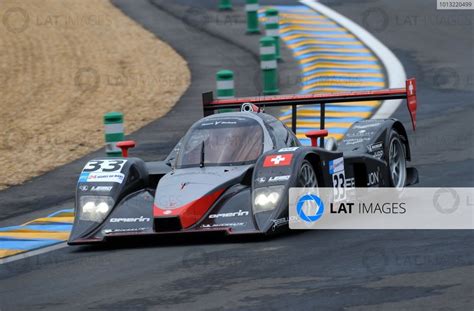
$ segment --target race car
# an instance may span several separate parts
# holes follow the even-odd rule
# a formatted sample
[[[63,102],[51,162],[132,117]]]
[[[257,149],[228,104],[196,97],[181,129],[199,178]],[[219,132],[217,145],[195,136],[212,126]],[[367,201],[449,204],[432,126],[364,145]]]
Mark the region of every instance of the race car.
[[[138,158],[128,157],[128,149],[136,144],[131,140],[116,144],[122,149],[123,157],[94,159],[88,162],[81,173],[77,184],[75,206],[75,220],[68,243],[72,245],[109,241],[126,236],[137,236],[193,233],[254,234],[270,235],[288,229],[288,193],[290,187],[333,187],[339,189],[354,187],[404,187],[418,182],[417,170],[406,165],[411,158],[407,132],[400,121],[393,119],[355,121],[340,142],[325,138],[329,133],[324,127],[325,105],[329,103],[372,100],[406,99],[414,131],[416,124],[416,79],[408,79],[405,88],[361,92],[257,97],[214,100],[211,92],[203,94],[204,118],[195,122],[164,161],[146,162]],[[308,133],[312,146],[302,146],[295,135],[297,107],[303,105],[320,105],[320,129]],[[292,129],[287,128],[280,120],[263,112],[265,107],[292,106]],[[214,113],[223,108],[241,110],[236,112]]]

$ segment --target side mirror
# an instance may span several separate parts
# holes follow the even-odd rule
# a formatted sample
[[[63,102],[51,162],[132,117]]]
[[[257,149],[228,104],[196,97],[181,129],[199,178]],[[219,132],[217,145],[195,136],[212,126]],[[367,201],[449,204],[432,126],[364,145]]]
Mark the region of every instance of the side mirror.
[[[128,150],[129,148],[133,148],[136,146],[136,142],[132,140],[128,140],[130,141],[122,141],[117,143],[116,146],[120,148],[121,148],[122,152],[122,156],[124,157],[128,157]]]

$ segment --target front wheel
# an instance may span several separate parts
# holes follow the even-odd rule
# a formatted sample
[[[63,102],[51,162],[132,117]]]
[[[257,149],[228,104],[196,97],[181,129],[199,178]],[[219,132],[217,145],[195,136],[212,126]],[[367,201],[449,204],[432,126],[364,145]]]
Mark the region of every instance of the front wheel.
[[[406,154],[405,147],[403,143],[399,134],[393,129],[390,134],[387,157],[387,161],[389,169],[390,183],[392,187],[401,188],[405,186],[407,176],[406,169]]]
[[[304,160],[300,168],[298,175],[298,187],[302,187],[311,188],[317,187],[317,178],[313,167],[308,160]]]

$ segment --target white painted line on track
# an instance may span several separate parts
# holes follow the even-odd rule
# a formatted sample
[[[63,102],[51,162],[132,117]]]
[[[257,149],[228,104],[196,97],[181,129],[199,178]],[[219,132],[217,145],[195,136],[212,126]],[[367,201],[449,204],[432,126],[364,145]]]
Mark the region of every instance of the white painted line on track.
[[[68,246],[66,242],[61,242],[61,243],[31,251],[29,251],[15,255],[7,257],[3,259],[0,259],[0,264],[4,264],[12,262],[34,256],[53,251],[60,249],[61,249]]]
[[[388,88],[405,88],[406,74],[403,66],[397,57],[393,54],[394,53],[369,32],[351,20],[326,6],[314,0],[300,0],[301,3],[313,9],[335,21],[359,38],[368,48],[372,50],[381,61],[386,70],[388,77]],[[390,118],[391,116],[397,109],[403,100],[385,100],[371,118],[376,119],[381,119]]]

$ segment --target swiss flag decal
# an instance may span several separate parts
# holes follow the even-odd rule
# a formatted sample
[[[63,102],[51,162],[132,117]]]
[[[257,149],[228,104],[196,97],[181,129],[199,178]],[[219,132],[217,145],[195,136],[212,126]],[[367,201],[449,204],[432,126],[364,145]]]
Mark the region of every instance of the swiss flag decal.
[[[264,167],[281,166],[287,166],[291,164],[293,154],[278,154],[276,155],[270,155],[265,157],[263,165]]]

